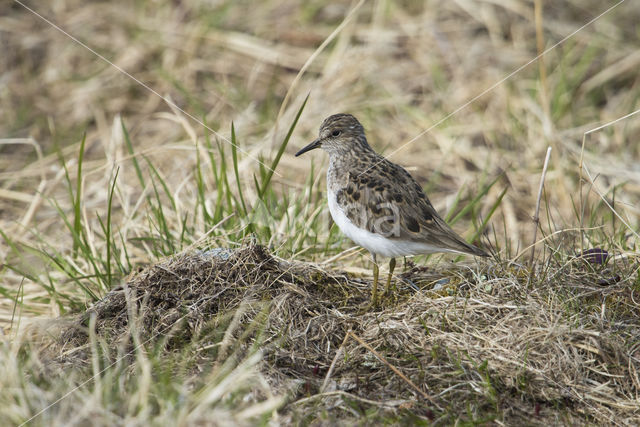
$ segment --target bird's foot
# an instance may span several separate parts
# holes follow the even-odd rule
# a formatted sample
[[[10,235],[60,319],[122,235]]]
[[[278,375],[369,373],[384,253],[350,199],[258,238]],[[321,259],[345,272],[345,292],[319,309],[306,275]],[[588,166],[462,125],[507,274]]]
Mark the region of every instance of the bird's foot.
[[[389,291],[382,294],[381,296],[385,303],[390,303],[388,304],[395,305],[398,301],[397,295],[394,291]]]
[[[376,310],[380,307],[380,301],[377,297],[376,299],[372,299],[367,303],[360,304],[358,307],[358,315],[362,315]]]

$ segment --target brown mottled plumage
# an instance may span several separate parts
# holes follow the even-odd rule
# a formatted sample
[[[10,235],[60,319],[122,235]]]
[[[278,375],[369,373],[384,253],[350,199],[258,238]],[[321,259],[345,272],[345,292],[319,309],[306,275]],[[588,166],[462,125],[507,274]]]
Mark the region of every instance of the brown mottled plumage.
[[[343,232],[356,243],[370,251],[374,260],[374,280],[371,304],[376,304],[378,273],[376,255],[390,257],[390,272],[385,292],[388,292],[396,256],[441,252],[449,252],[488,256],[486,252],[466,242],[454,232],[438,214],[423,191],[421,187],[405,169],[377,154],[368,144],[362,126],[354,116],[347,114],[336,114],[325,119],[320,128],[319,138],[299,151],[296,156],[320,147],[330,154],[330,162],[327,178],[330,211],[334,220]]]

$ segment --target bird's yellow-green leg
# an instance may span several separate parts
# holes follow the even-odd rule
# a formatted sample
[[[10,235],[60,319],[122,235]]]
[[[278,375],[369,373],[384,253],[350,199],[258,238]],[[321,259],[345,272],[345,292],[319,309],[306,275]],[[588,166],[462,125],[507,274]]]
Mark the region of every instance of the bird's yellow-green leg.
[[[391,282],[394,270],[396,265],[396,261],[395,258],[391,258],[389,262],[389,273],[385,288],[384,295],[387,296],[389,295]]]
[[[373,280],[372,291],[370,307],[372,306],[376,306],[377,304],[377,290],[379,275],[379,266],[378,266],[375,254],[373,256],[374,267],[373,265],[373,272],[374,278]]]

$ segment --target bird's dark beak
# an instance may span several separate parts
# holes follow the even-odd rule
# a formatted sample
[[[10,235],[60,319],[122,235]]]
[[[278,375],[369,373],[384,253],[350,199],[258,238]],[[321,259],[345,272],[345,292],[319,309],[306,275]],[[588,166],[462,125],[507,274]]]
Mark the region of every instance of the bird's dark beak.
[[[320,139],[317,139],[312,142],[297,152],[295,155],[297,157],[311,150],[321,147],[322,143]]]

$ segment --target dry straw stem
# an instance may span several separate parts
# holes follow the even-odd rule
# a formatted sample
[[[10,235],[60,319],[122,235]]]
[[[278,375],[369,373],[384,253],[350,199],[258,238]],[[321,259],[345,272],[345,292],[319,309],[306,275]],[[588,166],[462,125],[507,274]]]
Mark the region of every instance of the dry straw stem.
[[[532,237],[531,252],[530,265],[534,266],[533,265],[535,254],[535,246],[537,237],[537,233],[540,222],[539,213],[540,208],[540,204],[543,192],[545,179],[551,153],[552,148],[548,146],[547,150],[541,175],[537,198],[536,201],[536,206],[534,214],[532,218],[534,224],[533,239]]]

